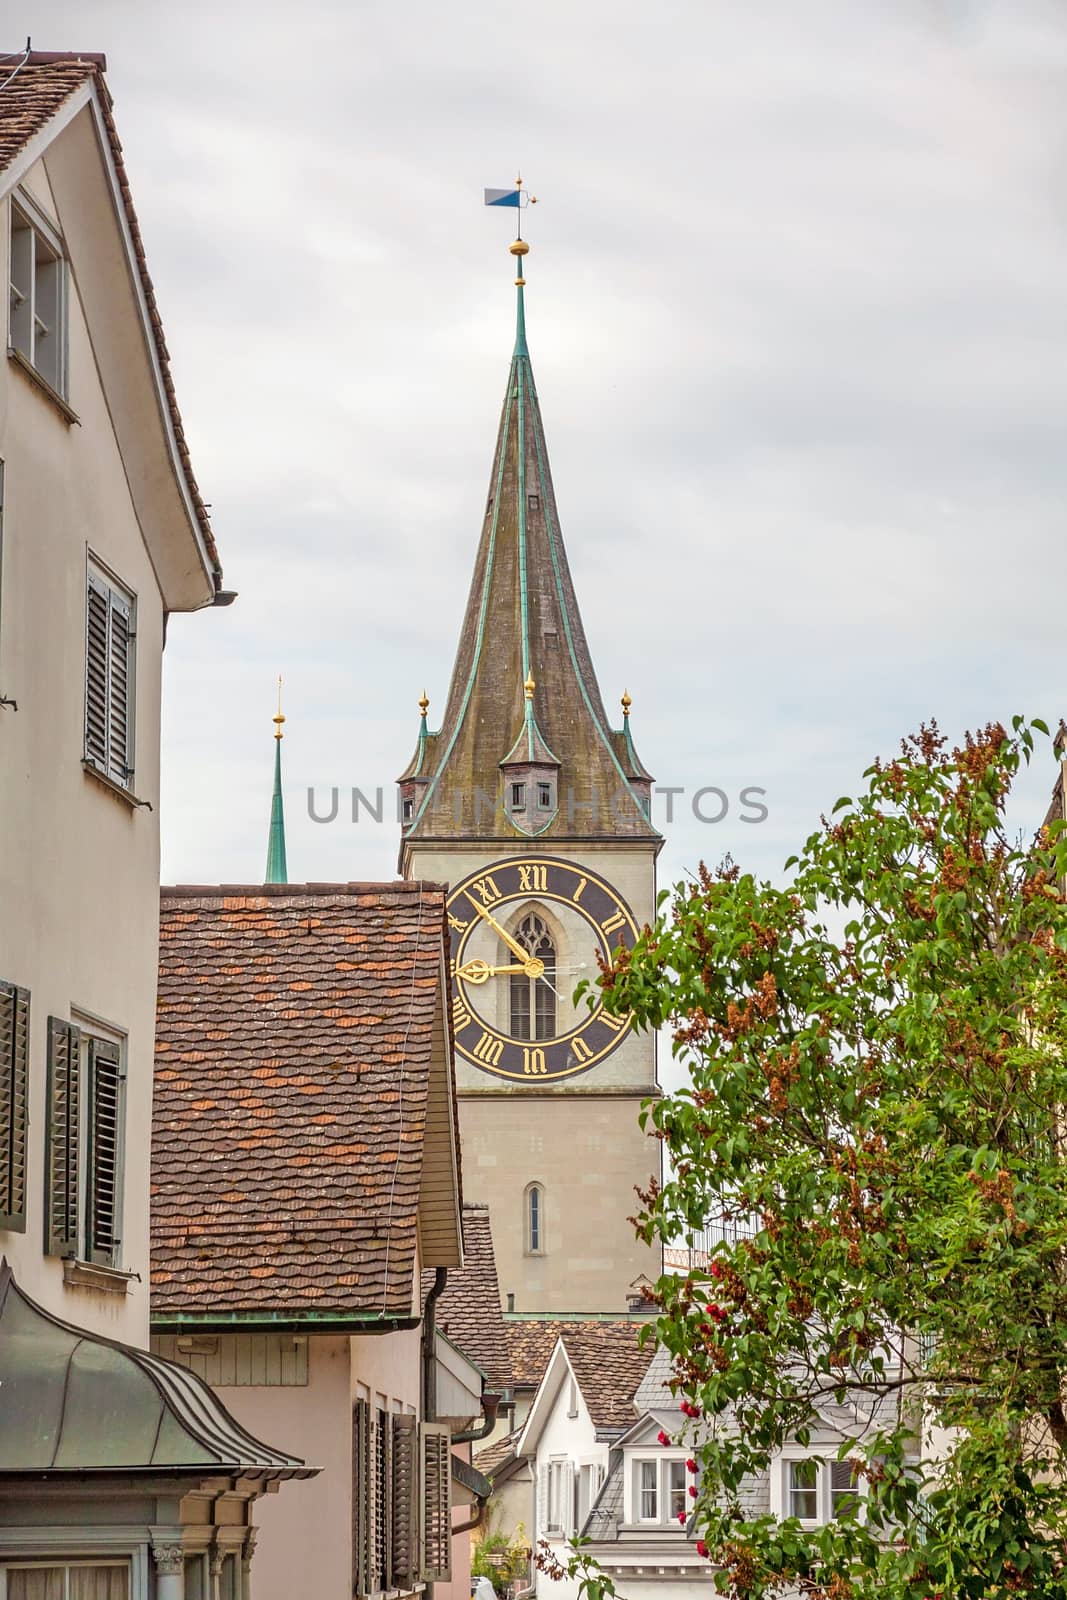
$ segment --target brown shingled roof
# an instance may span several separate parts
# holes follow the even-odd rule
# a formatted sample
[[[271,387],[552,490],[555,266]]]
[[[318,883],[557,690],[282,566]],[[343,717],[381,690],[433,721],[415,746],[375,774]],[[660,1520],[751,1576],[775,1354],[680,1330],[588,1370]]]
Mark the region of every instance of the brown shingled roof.
[[[646,1316],[630,1318],[596,1319],[509,1319],[506,1323],[514,1380],[518,1387],[534,1387],[541,1381],[557,1343],[561,1336],[595,1426],[612,1427],[631,1422],[635,1414],[631,1399],[651,1361],[655,1345],[638,1346],[638,1333],[648,1320]]]
[[[64,103],[87,79],[92,79],[116,174],[154,340],[169,415],[188,491],[215,579],[216,590],[221,587],[221,566],[208,513],[192,471],[190,457],[170,369],[170,360],[123,158],[122,149],[112,113],[112,98],[104,80],[106,60],[103,54],[90,52],[12,52],[0,61],[0,171],[5,170],[32,139],[42,132]]]
[[[616,1326],[624,1322],[640,1327],[648,1319],[644,1317],[580,1318],[525,1318],[509,1313],[505,1323],[514,1382],[518,1387],[535,1388],[544,1374],[559,1336],[569,1328],[582,1329],[596,1327],[608,1322]]]
[[[627,1427],[637,1415],[633,1397],[651,1362],[655,1349],[654,1341],[638,1345],[639,1322],[611,1322],[591,1324],[571,1324],[563,1329],[561,1335],[566,1352],[594,1426],[598,1428]]]
[[[447,1023],[441,974],[446,933],[443,887],[418,883],[163,889],[152,1167],[152,1315],[158,1326],[174,1323],[182,1313],[410,1314],[432,1051]]]
[[[436,1324],[485,1374],[490,1390],[499,1394],[512,1388],[511,1368],[502,1312],[488,1206],[465,1201],[463,1209],[464,1264],[462,1268],[449,1268],[445,1290],[436,1304]],[[423,1298],[433,1284],[433,1272],[423,1273]]]

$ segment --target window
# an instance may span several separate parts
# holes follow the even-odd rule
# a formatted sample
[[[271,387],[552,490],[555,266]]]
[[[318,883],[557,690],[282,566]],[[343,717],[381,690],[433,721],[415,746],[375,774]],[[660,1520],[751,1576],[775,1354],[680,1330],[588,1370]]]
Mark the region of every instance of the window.
[[[796,1517],[805,1522],[820,1523],[862,1515],[863,1503],[861,1475],[851,1461],[821,1461],[816,1458],[789,1459],[780,1464],[779,1477],[772,1479],[772,1510],[785,1517]],[[776,1481],[781,1483],[781,1510],[774,1505],[775,1495],[773,1485]]]
[[[658,1464],[656,1460],[644,1460],[636,1462],[637,1481],[636,1485],[637,1513],[637,1521],[659,1521]]]
[[[673,1460],[666,1463],[667,1490],[667,1512],[668,1520],[675,1521],[684,1513],[688,1518],[689,1498],[687,1490],[687,1477],[685,1461]]]
[[[50,1565],[10,1565],[0,1569],[0,1576],[6,1576],[6,1600],[130,1600],[129,1564],[80,1562],[76,1564]]]
[[[529,1186],[526,1192],[526,1254],[544,1254],[544,1191],[541,1185],[534,1183]]]
[[[671,1459],[659,1455],[651,1459],[636,1459],[633,1463],[632,1490],[632,1521],[637,1524],[653,1522],[662,1526],[678,1528],[680,1519],[687,1522],[691,1508],[691,1501],[688,1491],[689,1480],[685,1460],[680,1457]]]
[[[0,1228],[25,1232],[26,1195],[29,992],[0,980]]]
[[[788,1462],[788,1503],[787,1514],[792,1517],[813,1521],[818,1519],[818,1465],[813,1459]]]
[[[134,604],[132,599],[90,566],[87,582],[85,732],[84,759],[88,764],[125,788],[133,778],[133,690]]]
[[[579,1467],[577,1479],[576,1528],[579,1533],[583,1527],[598,1493],[600,1485],[600,1468],[592,1463]]]
[[[11,206],[9,343],[58,395],[66,396],[66,279],[62,243],[57,231],[25,195]]]
[[[556,951],[546,925],[539,915],[531,912],[515,930],[515,936],[531,956],[539,958],[544,964],[543,977],[530,979],[523,973],[513,973],[510,978],[510,1030],[512,1038],[541,1040],[554,1037],[556,1032],[556,996],[554,986],[556,971]]]
[[[524,783],[512,783],[510,787],[511,791],[511,809],[514,811],[521,811],[525,809],[526,803],[526,787]]]
[[[548,810],[552,808],[553,800],[551,783],[547,781],[539,781],[537,785],[537,803],[539,809]]]
[[[543,1524],[545,1533],[560,1535],[571,1532],[574,1514],[573,1469],[570,1462],[562,1459],[550,1460],[543,1472],[542,1483],[544,1492],[543,1507]]]
[[[404,799],[402,805],[402,816],[405,823],[409,822],[413,819],[414,804],[412,799]]]
[[[51,1016],[48,1025],[45,1180],[45,1253],[115,1267],[121,1264],[125,1070],[122,1045],[84,1030],[76,1025]]]
[[[831,1516],[835,1519],[844,1519],[855,1515],[859,1507],[860,1500],[859,1487],[859,1476],[856,1468],[850,1460],[832,1461],[829,1465],[831,1500]]]

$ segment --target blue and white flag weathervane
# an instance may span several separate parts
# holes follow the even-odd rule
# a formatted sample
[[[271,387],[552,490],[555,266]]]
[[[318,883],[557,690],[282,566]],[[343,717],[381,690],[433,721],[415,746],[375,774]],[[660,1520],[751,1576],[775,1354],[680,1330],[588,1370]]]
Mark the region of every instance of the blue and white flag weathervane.
[[[484,188],[484,202],[485,206],[520,208],[536,203],[536,198],[523,189],[521,174],[512,188]]]

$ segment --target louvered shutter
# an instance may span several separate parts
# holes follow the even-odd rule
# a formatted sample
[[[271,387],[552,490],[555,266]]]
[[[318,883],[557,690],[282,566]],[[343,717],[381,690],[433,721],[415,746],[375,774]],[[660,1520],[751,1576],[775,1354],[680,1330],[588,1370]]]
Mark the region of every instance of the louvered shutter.
[[[88,576],[87,603],[85,742],[85,758],[103,771],[108,769],[108,666],[109,644],[109,588],[91,571]]]
[[[26,1171],[28,1104],[28,1048],[29,992],[8,983],[0,981],[0,1228],[23,1232],[26,1224]]]
[[[372,1470],[370,1408],[367,1400],[356,1400],[353,1410],[352,1580],[353,1594],[360,1596],[370,1594],[371,1509],[372,1505]]]
[[[411,1589],[418,1579],[418,1493],[419,1477],[417,1455],[418,1432],[415,1416],[406,1415],[391,1417],[392,1495],[391,1579],[392,1587]]]
[[[89,1095],[88,1100],[87,1222],[86,1257],[91,1262],[117,1266],[121,1260],[122,1230],[121,1210],[122,1190],[124,1076],[120,1048],[112,1042],[90,1037],[88,1044]]]
[[[420,1432],[421,1579],[427,1582],[448,1582],[451,1576],[451,1453],[449,1428],[441,1424],[423,1423]]]
[[[126,786],[132,777],[132,691],[133,606],[128,598],[110,586],[102,577],[90,570],[87,591],[85,736],[85,759],[116,782]]]
[[[125,786],[132,777],[131,752],[131,644],[132,612],[129,603],[112,589],[109,598],[108,665],[109,669],[108,744],[108,775]]]
[[[57,1018],[49,1017],[46,1101],[45,1172],[45,1254],[67,1257],[76,1255],[78,1240],[78,1178],[80,1067],[80,1031],[75,1025]]]
[[[568,1461],[562,1464],[561,1479],[561,1530],[568,1538],[574,1535],[576,1527],[575,1477],[573,1464]]]
[[[548,1530],[548,1521],[549,1481],[550,1467],[546,1464],[537,1469],[537,1496],[535,1542],[546,1534]]]

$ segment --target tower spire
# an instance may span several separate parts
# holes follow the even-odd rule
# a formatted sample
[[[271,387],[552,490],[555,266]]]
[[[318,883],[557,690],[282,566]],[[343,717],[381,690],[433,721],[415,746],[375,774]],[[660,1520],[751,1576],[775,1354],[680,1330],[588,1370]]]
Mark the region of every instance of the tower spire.
[[[283,736],[282,727],[286,720],[281,709],[281,692],[282,680],[279,674],[277,711],[273,719],[275,726],[275,752],[274,779],[271,809],[265,882],[269,884],[284,884],[288,883],[283,802],[281,776],[281,743]]]
[[[439,730],[420,739],[418,756],[400,780],[405,824],[400,867],[413,846],[430,840],[515,839],[525,832],[545,839],[661,841],[649,817],[645,789],[650,781],[637,763],[627,732],[609,723],[594,671],[560,528],[542,418],[527,342],[524,297],[527,242],[520,236],[508,247],[516,265],[516,333],[472,582],[451,682]],[[519,819],[501,798],[504,789],[536,794],[536,805]]]

